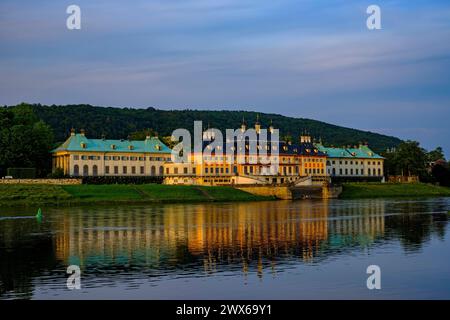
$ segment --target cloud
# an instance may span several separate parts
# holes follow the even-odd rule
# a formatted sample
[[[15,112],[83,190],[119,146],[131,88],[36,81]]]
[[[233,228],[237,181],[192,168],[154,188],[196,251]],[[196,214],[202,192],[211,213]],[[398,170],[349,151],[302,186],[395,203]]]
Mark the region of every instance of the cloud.
[[[240,109],[244,108],[313,118],[360,128],[400,128],[397,132],[401,136],[405,118],[411,128],[441,128],[450,115],[450,81],[447,72],[450,68],[450,4],[440,1],[381,2],[383,31],[370,32],[365,27],[365,4],[360,1],[234,0],[166,0],[134,1],[133,5],[118,1],[77,1],[82,9],[82,30],[76,33],[65,29],[65,8],[68,2],[32,1],[19,2],[7,0],[0,3],[0,39],[2,43],[0,54],[0,104],[11,104],[23,101],[47,103],[90,103],[102,105],[177,108],[187,107]]]

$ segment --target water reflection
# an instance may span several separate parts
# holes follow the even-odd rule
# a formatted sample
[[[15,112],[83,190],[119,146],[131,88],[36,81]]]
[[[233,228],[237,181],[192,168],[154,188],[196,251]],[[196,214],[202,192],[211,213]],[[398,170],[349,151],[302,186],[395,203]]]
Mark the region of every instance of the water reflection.
[[[65,277],[65,268],[72,263],[80,265],[88,285],[95,286],[95,278],[100,275],[107,277],[112,281],[143,278],[157,281],[169,277],[201,277],[224,272],[243,275],[254,271],[262,278],[265,269],[274,274],[288,270],[291,265],[302,264],[318,265],[331,257],[344,257],[353,251],[385,245],[398,240],[406,252],[416,252],[434,235],[443,240],[447,227],[449,199],[414,201],[397,201],[378,199],[357,201],[290,201],[223,204],[170,205],[143,207],[48,209],[42,223],[30,219],[0,220],[0,296],[30,297],[37,282],[50,282]],[[3,212],[0,216],[11,216],[13,212]]]

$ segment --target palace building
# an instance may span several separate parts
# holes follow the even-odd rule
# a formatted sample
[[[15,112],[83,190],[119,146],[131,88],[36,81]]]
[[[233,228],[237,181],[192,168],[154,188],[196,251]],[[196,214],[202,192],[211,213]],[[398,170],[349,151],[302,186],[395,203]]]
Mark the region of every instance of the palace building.
[[[163,176],[163,163],[170,161],[171,153],[171,149],[169,148],[156,137],[147,136],[144,141],[125,140],[93,139],[87,138],[83,130],[77,134],[73,128],[70,137],[60,146],[52,151],[53,157],[53,169],[59,168],[62,169],[65,175],[74,176]]]
[[[320,143],[313,143],[310,134],[302,134],[297,142],[281,141],[275,133],[272,124],[263,135],[261,125],[258,118],[254,127],[255,136],[251,136],[244,120],[232,140],[219,141],[215,139],[214,130],[210,129],[203,132],[202,144],[198,154],[191,149],[184,162],[172,162],[171,157],[172,150],[156,137],[147,136],[144,141],[126,140],[93,139],[87,138],[83,130],[79,134],[72,129],[70,136],[62,145],[53,150],[53,169],[61,168],[66,176],[162,176],[164,184],[205,185],[282,184],[301,185],[321,184],[332,181],[384,181],[384,158],[374,152],[366,145],[350,148],[325,147]]]
[[[217,149],[208,150],[215,139],[213,133],[208,130],[203,133],[203,142],[201,154],[197,154],[193,151],[189,154],[185,163],[165,163],[164,168],[164,184],[173,184],[212,185],[243,184],[272,184],[299,183],[308,179],[310,183],[322,183],[328,180],[326,169],[326,155],[314,146],[309,135],[302,135],[297,143],[275,140],[273,136],[274,128],[270,125],[265,137],[260,136],[261,126],[258,119],[255,124],[256,141],[247,138],[241,146],[237,141],[233,141],[231,149],[228,149],[230,141],[219,143]],[[244,136],[248,129],[244,120],[239,131]],[[261,161],[264,156],[271,161]],[[252,141],[257,149],[251,149]],[[221,154],[214,154],[219,149]],[[203,155],[208,151],[208,156]],[[273,163],[279,163],[275,167]],[[199,158],[204,160],[198,162]]]
[[[374,152],[365,144],[361,144],[352,148],[345,148],[325,147],[321,144],[315,144],[316,148],[327,155],[327,174],[335,181],[384,181],[384,158]]]

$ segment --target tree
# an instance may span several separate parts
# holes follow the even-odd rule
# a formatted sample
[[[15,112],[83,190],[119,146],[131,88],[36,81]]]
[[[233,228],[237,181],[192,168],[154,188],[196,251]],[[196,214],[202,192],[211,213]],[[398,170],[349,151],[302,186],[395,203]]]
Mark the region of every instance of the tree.
[[[437,147],[436,149],[431,151],[427,153],[427,157],[429,162],[434,162],[440,160],[445,160],[445,156],[444,155],[443,150],[441,147]]]
[[[130,134],[130,139],[133,140],[145,140],[147,136],[154,137],[152,136],[157,136],[157,134],[154,130],[150,128],[151,129],[146,129],[138,131],[136,131]]]
[[[408,140],[408,141],[400,143],[398,147],[393,152],[389,152],[385,154],[386,162],[386,166],[387,172],[391,175],[397,175],[408,176],[417,175],[423,177],[425,177],[427,173],[426,171],[427,165],[427,155],[426,150],[420,147],[419,142],[413,141]]]
[[[39,175],[45,174],[51,167],[51,156],[49,153],[53,143],[53,136],[52,131],[48,125],[47,125],[36,116],[30,106],[25,104],[22,104],[12,109],[4,108],[0,109],[0,166],[1,174],[4,174],[7,168],[12,167],[31,167],[36,168]]]
[[[448,163],[443,160],[437,160],[433,166],[431,170],[431,173],[434,179],[441,185],[450,187],[450,169]]]

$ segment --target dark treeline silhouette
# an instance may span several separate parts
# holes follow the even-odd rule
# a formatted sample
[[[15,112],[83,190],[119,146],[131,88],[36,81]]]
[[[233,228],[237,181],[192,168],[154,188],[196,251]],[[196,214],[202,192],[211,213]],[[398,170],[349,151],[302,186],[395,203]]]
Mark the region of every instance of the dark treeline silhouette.
[[[98,138],[104,135],[108,138],[115,139],[125,138],[134,133],[149,129],[161,136],[169,136],[175,128],[186,128],[192,132],[194,119],[203,121],[204,128],[208,126],[224,130],[228,128],[238,128],[244,118],[249,126],[253,126],[258,114],[263,127],[268,127],[272,121],[275,128],[279,128],[282,136],[298,137],[305,130],[317,139],[321,138],[324,144],[337,146],[350,145],[356,145],[362,142],[366,142],[377,152],[383,151],[390,147],[395,147],[402,141],[398,138],[334,125],[310,119],[288,117],[276,114],[271,114],[243,111],[211,111],[189,110],[160,110],[153,108],[142,109],[101,107],[86,105],[45,106],[38,104],[30,105],[38,117],[51,126],[54,132],[56,141],[60,142],[66,140],[71,128],[86,130],[88,136]]]

